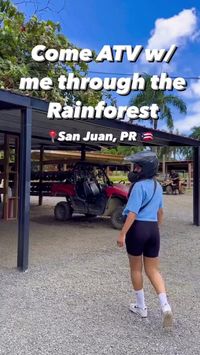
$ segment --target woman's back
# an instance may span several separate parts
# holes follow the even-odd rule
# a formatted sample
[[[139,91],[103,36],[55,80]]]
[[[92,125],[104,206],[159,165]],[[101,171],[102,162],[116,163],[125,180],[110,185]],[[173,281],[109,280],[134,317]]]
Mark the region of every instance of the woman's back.
[[[133,212],[137,214],[137,220],[146,221],[157,221],[157,213],[159,209],[163,207],[163,193],[161,185],[156,181],[156,189],[154,195],[154,179],[147,179],[136,182],[133,187],[126,206],[124,210],[124,214],[126,215],[130,212]],[[140,208],[147,204],[147,206],[143,209]]]

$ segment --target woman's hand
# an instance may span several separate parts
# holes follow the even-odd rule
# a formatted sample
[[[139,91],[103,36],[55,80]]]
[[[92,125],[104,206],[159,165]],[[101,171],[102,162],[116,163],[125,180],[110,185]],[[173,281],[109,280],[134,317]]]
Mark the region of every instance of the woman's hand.
[[[117,243],[117,244],[119,247],[123,247],[125,244],[125,242],[126,234],[121,231],[118,238]]]

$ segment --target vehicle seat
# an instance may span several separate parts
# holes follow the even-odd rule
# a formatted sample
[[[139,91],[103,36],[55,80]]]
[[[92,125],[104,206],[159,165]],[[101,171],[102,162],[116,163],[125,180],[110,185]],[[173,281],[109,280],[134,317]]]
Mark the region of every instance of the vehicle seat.
[[[84,186],[84,182],[83,180],[79,180],[76,184],[76,190],[78,197],[83,199],[86,198]]]
[[[99,195],[100,191],[98,186],[97,185],[95,181],[91,181],[90,184],[91,191],[93,196],[95,196]]]
[[[85,197],[87,198],[91,196],[91,192],[90,185],[88,181],[84,181],[83,184],[83,189]]]
[[[83,183],[83,187],[86,198],[98,196],[100,192],[98,187],[96,183],[94,182],[96,181],[86,181]]]

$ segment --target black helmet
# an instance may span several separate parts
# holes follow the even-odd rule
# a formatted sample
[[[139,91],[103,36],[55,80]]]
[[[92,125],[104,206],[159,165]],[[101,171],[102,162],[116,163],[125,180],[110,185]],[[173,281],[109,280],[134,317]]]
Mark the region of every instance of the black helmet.
[[[128,157],[125,157],[124,159],[133,163],[137,163],[142,168],[141,172],[131,172],[128,174],[128,178],[132,183],[144,179],[148,179],[152,178],[156,175],[158,171],[159,163],[158,159],[155,153],[150,151],[146,152],[140,152]]]

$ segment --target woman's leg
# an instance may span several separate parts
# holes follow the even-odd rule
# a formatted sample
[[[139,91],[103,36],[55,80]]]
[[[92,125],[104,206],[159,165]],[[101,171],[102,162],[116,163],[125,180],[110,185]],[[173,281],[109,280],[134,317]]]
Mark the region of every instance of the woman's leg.
[[[130,267],[131,277],[133,287],[135,291],[137,291],[143,289],[143,285],[142,268],[143,264],[142,263],[142,256],[133,256],[129,254],[128,253]]]
[[[136,304],[131,304],[130,306],[130,310],[141,315],[142,317],[146,317],[147,316],[147,312],[145,302],[143,287],[142,267],[143,265],[142,260],[142,256],[133,256],[128,254],[131,274],[131,278],[136,298]]]
[[[158,257],[152,258],[148,257],[144,257],[144,266],[145,272],[147,276],[152,284],[157,293],[158,294],[162,293],[166,293],[164,280],[163,279],[160,273],[159,268],[159,259]]]
[[[166,293],[165,284],[159,270],[159,259],[158,257],[152,258],[148,257],[144,257],[144,266],[145,272],[147,276],[151,282],[158,295],[162,311],[164,316],[163,319],[163,327],[171,327],[172,325],[173,319],[170,305],[169,305]]]

